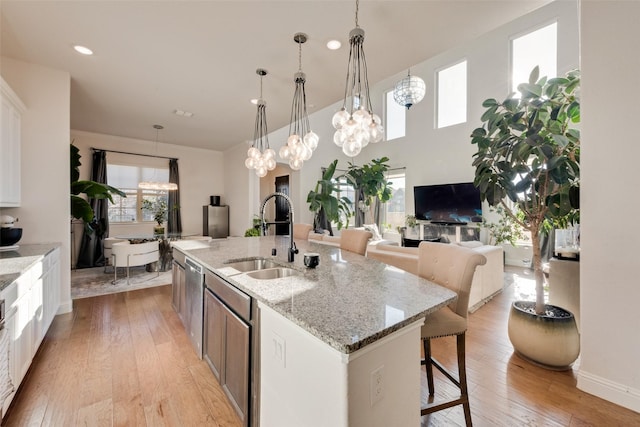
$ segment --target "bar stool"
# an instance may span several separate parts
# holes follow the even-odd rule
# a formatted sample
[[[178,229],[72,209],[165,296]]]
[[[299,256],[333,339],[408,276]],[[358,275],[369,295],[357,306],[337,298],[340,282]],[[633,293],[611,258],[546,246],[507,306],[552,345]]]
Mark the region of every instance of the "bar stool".
[[[371,232],[363,230],[347,229],[341,231],[340,238],[340,248],[348,251],[357,253],[361,255],[365,255],[366,251],[367,245],[372,236]]]
[[[473,276],[477,266],[483,265],[487,262],[485,256],[468,248],[451,244],[428,242],[421,242],[418,249],[418,275],[428,280],[448,288],[457,293],[458,297],[456,301],[427,316],[421,332],[425,358],[420,363],[425,365],[429,392],[429,396],[434,396],[433,368],[434,366],[461,390],[460,398],[441,403],[434,402],[421,409],[421,416],[462,404],[464,411],[466,426],[472,425],[466,377],[465,352],[465,335],[467,327],[467,321],[469,297]],[[457,346],[458,380],[438,362],[431,356],[431,340],[436,338],[456,335]]]

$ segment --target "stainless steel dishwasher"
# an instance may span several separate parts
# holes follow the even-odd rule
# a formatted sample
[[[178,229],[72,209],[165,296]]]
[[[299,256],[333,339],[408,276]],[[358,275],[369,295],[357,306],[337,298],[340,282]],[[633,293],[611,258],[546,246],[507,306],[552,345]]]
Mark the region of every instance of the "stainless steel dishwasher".
[[[199,264],[187,257],[185,259],[185,312],[182,321],[199,358],[202,358],[202,341],[203,319],[203,300],[204,278],[203,268]]]

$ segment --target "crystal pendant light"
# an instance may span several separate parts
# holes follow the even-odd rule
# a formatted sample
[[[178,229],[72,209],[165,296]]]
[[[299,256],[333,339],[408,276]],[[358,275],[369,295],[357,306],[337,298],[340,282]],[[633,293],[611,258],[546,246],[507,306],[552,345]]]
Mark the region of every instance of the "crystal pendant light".
[[[383,141],[384,131],[380,117],[372,112],[367,73],[367,68],[363,46],[365,32],[358,25],[359,0],[356,0],[355,27],[350,33],[349,39],[350,45],[349,58],[343,106],[332,118],[332,124],[336,130],[334,134],[334,143],[343,149],[344,154],[350,157],[354,157],[360,153],[363,148],[371,142]]]
[[[411,106],[420,102],[424,98],[426,90],[425,82],[419,77],[411,75],[409,69],[408,75],[397,83],[394,88],[393,95],[395,101],[400,105],[410,109]]]
[[[152,180],[139,182],[138,187],[140,189],[146,190],[165,191],[177,190],[178,188],[177,183],[165,182],[160,182],[155,180],[156,173],[154,168]],[[157,155],[158,142],[158,138],[159,130],[161,130],[165,127],[156,123],[153,127],[156,131],[155,150]]]
[[[293,40],[298,44],[299,56],[299,71],[294,75],[295,89],[292,105],[289,132],[289,136],[285,145],[280,148],[279,155],[283,160],[287,160],[291,169],[298,170],[302,168],[304,161],[309,160],[313,152],[317,147],[319,139],[318,135],[311,131],[307,112],[305,87],[306,75],[302,72],[301,63],[301,50],[302,44],[306,42],[308,37],[303,33],[296,33]]]
[[[252,144],[247,153],[248,157],[245,161],[245,166],[249,169],[255,169],[256,176],[261,177],[266,176],[267,172],[272,170],[276,167],[275,155],[275,151],[269,147],[268,134],[266,116],[266,102],[262,97],[262,81],[264,76],[267,75],[267,71],[263,69],[257,69],[256,72],[260,77],[260,97],[257,101],[257,112],[254,131],[254,138]]]

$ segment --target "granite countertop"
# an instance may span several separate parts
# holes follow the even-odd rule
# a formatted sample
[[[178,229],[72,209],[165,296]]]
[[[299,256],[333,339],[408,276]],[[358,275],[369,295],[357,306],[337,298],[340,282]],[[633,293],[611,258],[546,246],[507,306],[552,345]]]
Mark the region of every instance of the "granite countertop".
[[[56,248],[60,247],[60,243],[47,243],[43,244],[28,244],[20,245],[16,250],[0,251],[0,292],[4,289],[34,264],[44,258],[50,252]]]
[[[286,262],[289,238],[269,236],[256,238],[233,238],[208,242],[208,248],[196,249],[181,246],[178,241],[174,246],[191,258],[224,278],[238,288],[260,301],[342,353],[351,353],[388,335],[414,322],[454,300],[457,296],[453,291],[406,272],[360,255],[311,241],[296,241],[300,253],[296,255],[293,263]],[[293,268],[299,274],[279,279],[257,280],[224,264],[229,262],[256,257],[268,258],[285,267]],[[303,255],[306,251],[320,254],[320,264],[315,270],[304,267]],[[271,250],[277,248],[277,256],[271,257]]]

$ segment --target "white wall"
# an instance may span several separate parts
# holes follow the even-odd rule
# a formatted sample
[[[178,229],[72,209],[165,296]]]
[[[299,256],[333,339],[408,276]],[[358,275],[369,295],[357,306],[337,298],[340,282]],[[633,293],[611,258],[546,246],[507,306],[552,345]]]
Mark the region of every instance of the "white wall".
[[[23,228],[23,235],[20,244],[55,242],[61,243],[61,266],[70,266],[70,242],[69,143],[70,101],[70,77],[69,73],[1,56],[0,69],[3,77],[25,104],[28,110],[22,115],[21,168],[21,207],[1,209],[0,213],[19,218],[19,226]],[[70,268],[61,268],[59,313],[72,311],[72,304],[70,294]]]
[[[482,123],[479,119],[483,112],[482,101],[490,97],[504,98],[509,92],[509,54],[510,38],[558,19],[558,70],[560,74],[578,67],[578,31],[577,4],[573,1],[560,1],[545,6],[475,40],[411,67],[412,74],[422,77],[427,85],[427,94],[424,100],[407,111],[407,130],[406,137],[367,146],[353,161],[358,165],[375,158],[387,156],[391,167],[406,167],[406,213],[412,213],[414,209],[412,188],[416,185],[473,181],[474,169],[471,164],[475,148],[470,142],[471,131]],[[296,210],[296,222],[313,222],[313,216],[306,203],[306,195],[320,177],[320,168],[328,166],[334,159],[339,159],[338,169],[347,169],[349,160],[333,142],[332,115],[343,105],[342,101],[310,115],[311,128],[320,136],[319,146],[300,172],[299,194],[294,203]],[[468,60],[468,122],[442,129],[434,129],[434,90],[435,72],[464,58]],[[371,91],[373,110],[383,117],[383,103],[384,93],[392,88],[397,81],[406,76],[406,69],[397,74],[373,85]],[[228,172],[227,179],[233,182],[242,182],[246,168],[242,170],[247,147],[243,145],[234,151],[242,152],[242,158],[225,156],[225,162]],[[278,151],[288,136],[288,126],[269,134],[269,140],[272,148]],[[248,194],[246,203],[249,210],[258,211],[260,201],[256,194]],[[313,93],[308,93],[308,102],[313,104]],[[365,52],[376,48],[365,44]]]
[[[161,156],[165,157],[178,158],[180,181],[180,203],[183,232],[202,234],[202,205],[209,205],[209,195],[221,195],[221,204],[229,203],[224,194],[224,179],[223,154],[217,151],[207,150],[163,143],[159,142],[156,147],[155,140],[149,141],[71,130],[71,137],[74,144],[80,149],[81,159],[81,179],[90,179],[91,161],[92,157],[91,148]],[[152,234],[152,230],[155,223],[133,224],[112,224],[110,226],[110,236],[138,234]],[[144,161],[145,157],[131,156],[132,158]]]
[[[578,388],[640,412],[640,341],[636,330],[640,317],[638,307],[640,288],[638,279],[636,238],[632,230],[622,225],[627,213],[631,222],[635,221],[634,215],[640,210],[640,201],[637,196],[637,165],[640,154],[636,128],[640,87],[636,84],[640,69],[640,58],[637,53],[640,36],[640,2],[582,1],[581,10],[582,109],[581,242],[581,363],[578,378]]]

